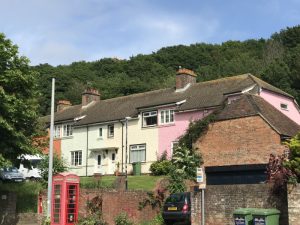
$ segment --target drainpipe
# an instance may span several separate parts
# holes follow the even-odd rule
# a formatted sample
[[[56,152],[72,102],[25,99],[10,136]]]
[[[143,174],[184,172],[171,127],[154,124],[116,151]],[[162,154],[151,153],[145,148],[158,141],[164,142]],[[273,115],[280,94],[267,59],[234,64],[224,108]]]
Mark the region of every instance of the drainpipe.
[[[87,132],[86,147],[86,176],[88,176],[88,150],[89,138],[88,137],[89,127],[87,124]]]
[[[120,123],[122,124],[122,139],[121,143],[122,147],[122,154],[121,152],[122,156],[121,160],[122,174],[124,171],[124,167],[123,169],[124,165],[124,160],[123,156],[124,158],[123,152],[124,154],[124,139],[123,141],[124,137],[124,124],[120,119]]]

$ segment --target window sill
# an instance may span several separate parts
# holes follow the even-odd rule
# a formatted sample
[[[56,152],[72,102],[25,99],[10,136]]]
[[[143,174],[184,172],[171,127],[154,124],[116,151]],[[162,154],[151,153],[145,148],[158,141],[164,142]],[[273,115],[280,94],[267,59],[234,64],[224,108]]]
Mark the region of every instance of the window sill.
[[[156,128],[159,126],[157,125],[153,125],[149,126],[143,126],[142,129]]]
[[[103,140],[103,137],[98,137],[97,140]]]
[[[281,110],[285,111],[289,111],[289,109],[281,108]]]
[[[168,123],[164,124],[161,124],[157,127],[166,127],[175,126],[175,123]]]
[[[74,138],[73,135],[71,136],[64,136],[59,139],[73,139]]]
[[[106,138],[111,139],[115,138],[113,137],[115,136],[109,136]]]
[[[68,168],[70,169],[82,169],[84,167],[81,165],[75,166],[73,165]]]

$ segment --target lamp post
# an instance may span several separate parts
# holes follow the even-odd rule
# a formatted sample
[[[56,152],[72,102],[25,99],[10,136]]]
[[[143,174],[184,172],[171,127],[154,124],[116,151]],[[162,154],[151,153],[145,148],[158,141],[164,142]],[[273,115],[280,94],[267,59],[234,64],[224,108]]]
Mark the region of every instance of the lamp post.
[[[128,176],[127,170],[128,156],[128,152],[127,154],[128,150],[128,120],[132,118],[130,117],[125,117],[125,124],[126,130],[125,145],[126,145],[125,150],[125,189],[127,192],[128,188],[128,178],[127,174]]]
[[[49,153],[49,158],[48,177],[48,184],[47,203],[47,217],[50,218],[51,218],[51,207],[52,201],[51,197],[52,191],[52,186],[53,160],[53,152],[54,126],[54,105],[55,87],[55,78],[52,78],[52,83],[51,102],[51,111],[50,130],[50,134]]]

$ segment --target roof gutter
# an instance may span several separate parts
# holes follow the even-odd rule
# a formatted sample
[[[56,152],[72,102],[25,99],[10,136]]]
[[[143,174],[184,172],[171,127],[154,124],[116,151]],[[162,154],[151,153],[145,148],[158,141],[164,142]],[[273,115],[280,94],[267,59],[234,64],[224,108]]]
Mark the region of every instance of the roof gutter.
[[[192,112],[198,111],[211,110],[215,109],[221,106],[219,105],[215,105],[217,106],[213,106],[202,108],[191,109],[185,110],[176,110],[177,113],[181,113]]]
[[[117,119],[119,120],[105,121],[106,122],[91,123],[79,125],[77,125],[73,126],[78,128],[82,127],[91,126],[104,125],[113,123],[117,123],[121,121],[121,120],[124,121],[126,120],[124,119]],[[138,119],[138,117],[133,117],[132,120],[134,119]]]

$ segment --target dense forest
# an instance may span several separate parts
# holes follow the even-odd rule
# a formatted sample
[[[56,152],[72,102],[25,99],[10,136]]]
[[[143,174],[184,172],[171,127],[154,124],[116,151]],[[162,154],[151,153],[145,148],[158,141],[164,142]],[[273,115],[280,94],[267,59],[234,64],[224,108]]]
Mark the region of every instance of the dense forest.
[[[106,58],[91,62],[75,62],[69,65],[61,65],[54,67],[48,64],[43,64],[33,67],[39,74],[38,83],[41,94],[39,98],[40,107],[40,114],[44,115],[50,112],[51,77],[56,77],[56,101],[60,99],[65,99],[69,100],[74,104],[79,104],[81,100],[81,94],[86,87],[93,87],[99,90],[103,99],[174,86],[175,82],[175,72],[179,66],[193,70],[198,74],[197,78],[198,82],[246,73],[251,73],[275,86],[280,88],[296,97],[297,101],[300,102],[300,25],[293,27],[284,29],[277,33],[275,33],[268,39],[264,39],[240,41],[228,41],[221,44],[214,44],[198,43],[187,46],[181,45],[163,48],[148,55],[140,55],[134,56],[127,60],[112,58]]]

